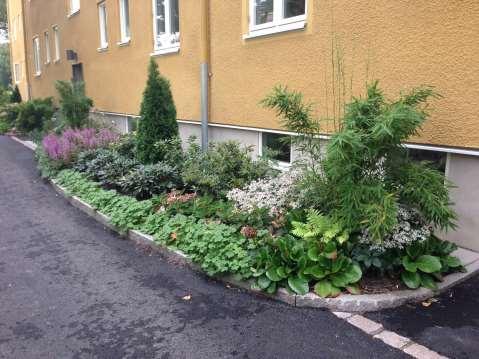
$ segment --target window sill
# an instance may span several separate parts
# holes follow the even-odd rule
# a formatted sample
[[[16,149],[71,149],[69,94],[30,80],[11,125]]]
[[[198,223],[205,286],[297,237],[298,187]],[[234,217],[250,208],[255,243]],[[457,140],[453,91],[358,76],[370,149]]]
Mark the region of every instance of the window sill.
[[[271,35],[279,33],[292,31],[303,30],[306,26],[306,21],[292,22],[294,23],[283,24],[272,27],[256,30],[252,30],[247,34],[243,35],[243,39],[245,40],[253,38]]]
[[[57,59],[52,62],[55,64],[56,64],[60,62],[60,59]]]
[[[130,45],[131,39],[125,39],[125,40],[118,42],[117,41],[117,45],[118,47],[122,47],[129,46]]]
[[[71,18],[80,13],[80,9],[78,9],[74,11],[67,15],[67,18]]]
[[[41,76],[41,72],[38,72],[34,74],[35,79],[36,78],[39,78]]]
[[[155,49],[153,53],[150,54],[151,57],[161,56],[164,55],[177,53],[180,51],[180,47],[179,45],[177,46],[165,48],[161,48]]]
[[[101,53],[104,52],[108,51],[108,45],[104,46],[99,48],[97,48],[97,52]]]

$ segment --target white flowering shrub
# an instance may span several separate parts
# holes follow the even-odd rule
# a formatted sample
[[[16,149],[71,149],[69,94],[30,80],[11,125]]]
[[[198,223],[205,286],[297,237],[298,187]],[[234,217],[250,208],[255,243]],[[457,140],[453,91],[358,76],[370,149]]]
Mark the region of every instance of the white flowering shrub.
[[[428,224],[426,223],[417,210],[403,206],[400,206],[398,210],[398,222],[391,234],[385,237],[383,241],[380,243],[373,241],[367,230],[363,230],[360,239],[360,243],[368,245],[371,251],[382,252],[388,249],[402,249],[417,241],[423,241],[429,238],[431,234],[431,230]]]
[[[285,172],[274,178],[269,178],[257,180],[252,182],[242,189],[237,188],[232,190],[227,193],[227,198],[235,203],[236,208],[243,212],[249,213],[256,209],[267,209],[272,217],[282,213],[287,209],[298,207],[298,193],[296,187],[296,183],[300,176],[300,172],[296,170],[292,170]]]

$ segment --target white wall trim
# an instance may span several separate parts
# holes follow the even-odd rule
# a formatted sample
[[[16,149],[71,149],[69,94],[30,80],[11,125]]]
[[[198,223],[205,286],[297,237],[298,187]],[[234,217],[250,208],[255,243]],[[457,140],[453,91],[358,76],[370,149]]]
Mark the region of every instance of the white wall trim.
[[[458,148],[423,144],[405,143],[404,145],[408,148],[423,150],[443,152],[446,153],[466,155],[479,157],[479,150],[474,149]],[[228,128],[233,129],[247,131],[252,131],[261,133],[265,132],[295,136],[297,136],[297,133],[281,130],[234,125],[213,123],[209,122],[208,125],[212,127]],[[121,116],[125,116],[137,118],[141,116],[132,114],[118,113],[97,110],[99,111],[91,111],[92,113],[96,113],[104,115]],[[184,120],[177,120],[178,123],[194,125],[200,126],[202,124],[198,121]],[[320,135],[319,138],[327,140],[331,138],[331,135]]]

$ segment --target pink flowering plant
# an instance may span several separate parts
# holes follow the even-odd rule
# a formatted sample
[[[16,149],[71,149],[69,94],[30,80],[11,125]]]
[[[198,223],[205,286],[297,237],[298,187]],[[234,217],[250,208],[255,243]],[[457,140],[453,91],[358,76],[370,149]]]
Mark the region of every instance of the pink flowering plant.
[[[60,135],[50,134],[43,138],[42,145],[46,154],[51,160],[60,162],[65,165],[72,163],[80,151],[90,150],[105,147],[119,140],[119,135],[111,130],[104,128],[99,130],[92,128],[86,128],[82,129],[67,129]]]

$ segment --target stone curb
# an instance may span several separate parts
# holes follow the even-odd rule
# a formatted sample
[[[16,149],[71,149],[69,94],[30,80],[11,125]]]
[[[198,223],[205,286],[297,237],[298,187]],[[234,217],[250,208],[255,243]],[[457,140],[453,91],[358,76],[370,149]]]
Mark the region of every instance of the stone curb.
[[[285,288],[280,288],[275,295],[268,295],[263,292],[251,288],[251,281],[243,281],[236,279],[233,275],[215,277],[215,279],[229,285],[243,289],[253,293],[280,301],[296,307],[325,308],[333,311],[353,313],[375,311],[388,308],[393,308],[411,302],[419,302],[432,297],[467,279],[479,271],[479,260],[466,265],[467,273],[454,273],[445,277],[443,282],[439,283],[437,292],[424,288],[420,288],[416,290],[404,290],[381,294],[369,294],[357,295],[343,294],[336,298],[322,298],[313,293],[302,295],[291,294]],[[69,196],[68,192],[52,180],[52,185],[59,194],[66,197],[71,204],[96,220],[106,227],[122,235],[135,242],[152,248],[158,251],[167,259],[179,264],[187,266],[196,271],[203,272],[200,266],[194,263],[181,251],[156,243],[153,237],[142,233],[136,230],[129,230],[127,234],[121,232],[118,228],[111,224],[109,217],[99,212],[76,196]]]

